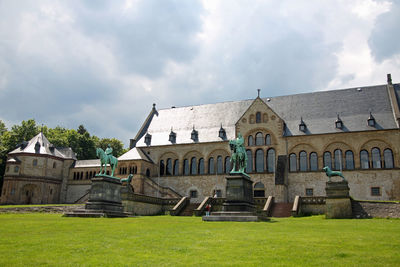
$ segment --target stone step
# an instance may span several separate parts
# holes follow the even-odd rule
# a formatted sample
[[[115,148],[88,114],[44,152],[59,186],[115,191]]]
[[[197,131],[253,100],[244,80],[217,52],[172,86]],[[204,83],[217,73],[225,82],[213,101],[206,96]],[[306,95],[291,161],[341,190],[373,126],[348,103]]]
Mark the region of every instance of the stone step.
[[[254,216],[254,214],[253,212],[239,211],[221,211],[217,212],[212,212],[211,215],[220,216]]]
[[[221,216],[212,215],[210,216],[204,216],[202,217],[203,221],[226,221],[245,222],[256,222],[260,220],[258,216],[236,216],[232,215],[232,216],[221,215]]]
[[[291,212],[293,205],[293,203],[274,203],[274,204],[272,208],[271,217],[289,217],[291,216]]]

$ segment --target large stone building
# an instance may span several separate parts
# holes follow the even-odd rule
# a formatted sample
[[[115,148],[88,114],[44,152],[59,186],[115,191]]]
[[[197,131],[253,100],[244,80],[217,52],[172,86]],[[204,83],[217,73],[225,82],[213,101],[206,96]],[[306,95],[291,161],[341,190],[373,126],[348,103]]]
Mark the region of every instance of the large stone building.
[[[254,195],[260,197],[274,196],[276,202],[292,202],[295,196],[325,196],[326,175],[321,170],[325,166],[342,171],[349,183],[352,198],[370,200],[400,200],[400,159],[399,155],[400,141],[400,84],[393,84],[388,74],[388,83],[384,85],[266,98],[258,97],[252,100],[163,109],[158,110],[154,106],[135,138],[131,140],[131,150],[119,158],[117,177],[124,177],[133,173],[132,185],[136,193],[158,197],[169,197],[190,196],[192,202],[201,202],[204,197],[214,195],[225,196],[225,177],[231,168],[229,142],[241,133],[244,137],[248,158],[247,172],[254,182]],[[30,163],[22,163],[24,154],[13,151],[9,156],[2,198],[2,203],[27,201],[28,184],[34,184],[35,179],[43,179],[40,194],[49,196],[50,176],[47,172],[49,162],[59,162],[58,187],[52,191],[60,195],[58,201],[72,203],[86,197],[90,184],[90,179],[98,170],[99,160],[80,161],[47,153],[41,171]],[[18,172],[13,173],[15,165],[35,173],[32,183],[28,183],[30,176],[20,177]],[[42,197],[42,203],[54,201],[51,197]],[[38,154],[31,154],[30,162]]]

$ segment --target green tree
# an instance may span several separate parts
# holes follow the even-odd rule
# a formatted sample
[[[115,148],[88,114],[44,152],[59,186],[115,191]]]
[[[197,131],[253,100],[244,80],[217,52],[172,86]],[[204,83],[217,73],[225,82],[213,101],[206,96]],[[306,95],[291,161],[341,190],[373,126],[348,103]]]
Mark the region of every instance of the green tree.
[[[110,144],[113,150],[113,155],[116,157],[118,157],[125,153],[127,150],[123,148],[123,143],[119,140],[115,138],[101,138],[96,145],[96,146],[102,148],[104,151],[107,147],[109,143]]]
[[[11,131],[7,131],[3,133],[2,138],[3,145],[4,145],[7,150],[7,153],[16,148],[16,146],[24,141],[28,141],[38,134],[40,131],[39,127],[36,124],[35,120],[31,119],[30,120],[24,121],[21,122],[21,125],[16,125],[12,126]]]

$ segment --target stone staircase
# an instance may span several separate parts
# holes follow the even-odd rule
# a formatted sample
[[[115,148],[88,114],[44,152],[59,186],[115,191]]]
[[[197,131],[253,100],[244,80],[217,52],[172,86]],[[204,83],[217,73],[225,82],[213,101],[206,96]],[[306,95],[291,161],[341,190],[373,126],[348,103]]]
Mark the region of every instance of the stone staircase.
[[[293,205],[293,203],[274,203],[272,208],[271,217],[289,217],[291,216],[291,212]]]
[[[194,215],[194,211],[199,205],[199,203],[189,203],[179,214],[178,216],[192,216]]]

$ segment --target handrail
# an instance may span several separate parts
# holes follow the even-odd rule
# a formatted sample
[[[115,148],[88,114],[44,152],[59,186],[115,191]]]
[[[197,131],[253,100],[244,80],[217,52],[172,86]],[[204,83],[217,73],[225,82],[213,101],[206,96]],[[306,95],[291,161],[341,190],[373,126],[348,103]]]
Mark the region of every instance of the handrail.
[[[263,210],[261,211],[267,216],[269,216],[271,212],[272,208],[272,204],[274,203],[274,197],[270,196],[269,195],[265,205],[264,206]]]
[[[88,198],[89,192],[90,194],[90,189],[89,189],[87,190],[86,191],[84,195],[83,195],[75,201],[74,200],[74,204],[83,204],[85,203],[80,203],[80,201],[84,200],[87,196]]]
[[[205,209],[207,205],[211,202],[212,202],[213,198],[208,196],[207,196],[195,210],[194,209],[195,216],[201,216]]]
[[[292,216],[297,216],[299,214],[300,202],[300,196],[296,195],[298,196],[295,196],[295,198],[291,212]]]
[[[185,208],[189,201],[189,198],[186,196],[185,196],[170,210],[170,215],[175,216],[176,216]]]

